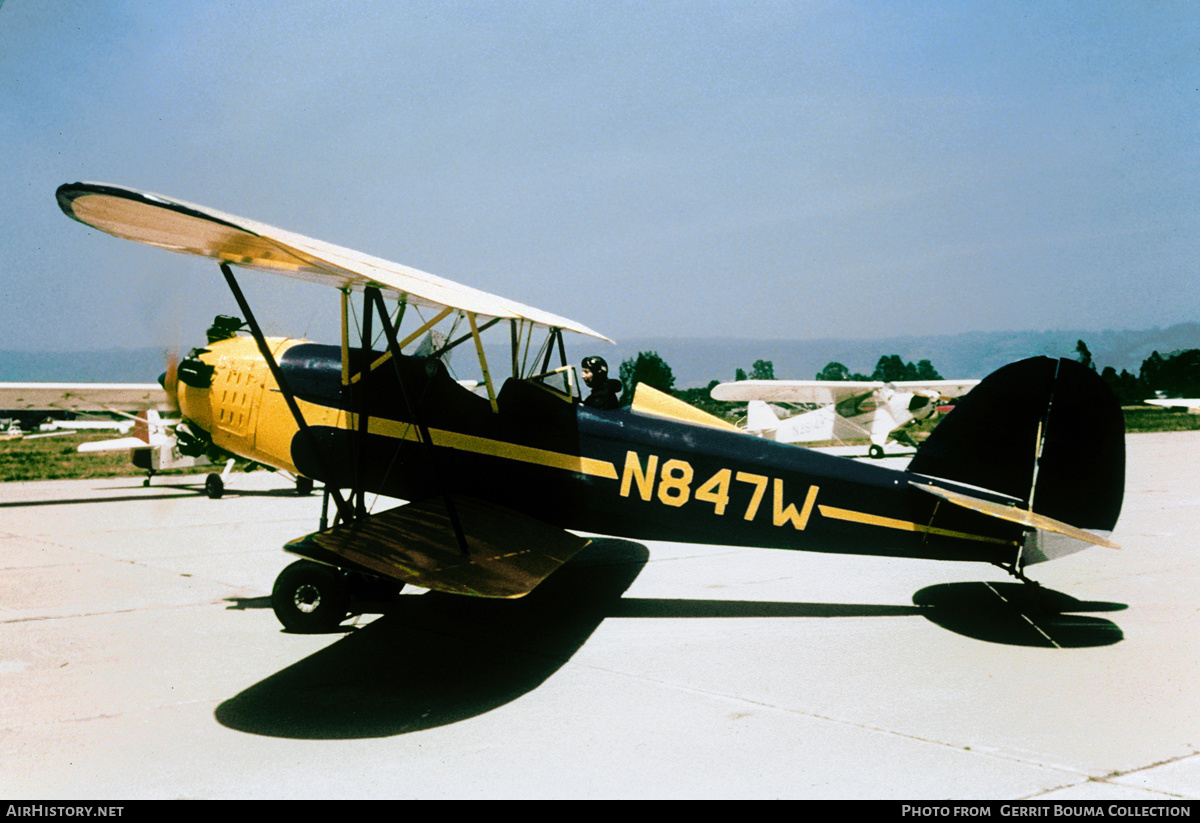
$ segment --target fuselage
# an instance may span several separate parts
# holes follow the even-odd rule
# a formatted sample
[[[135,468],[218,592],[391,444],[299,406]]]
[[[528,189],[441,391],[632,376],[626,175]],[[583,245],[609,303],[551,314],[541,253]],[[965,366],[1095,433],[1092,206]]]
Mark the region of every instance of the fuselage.
[[[451,493],[500,504],[564,528],[644,539],[962,560],[1011,561],[1022,534],[1017,527],[940,501],[913,486],[913,481],[945,483],[734,432],[621,409],[601,412],[530,380],[509,379],[494,404],[454,382],[439,360],[353,351],[345,371],[339,347],[286,339],[267,340],[309,429],[302,432],[253,340],[237,337],[212,343],[181,370],[180,406],[191,426],[205,431],[218,448],[340,488],[359,488],[407,501]]]

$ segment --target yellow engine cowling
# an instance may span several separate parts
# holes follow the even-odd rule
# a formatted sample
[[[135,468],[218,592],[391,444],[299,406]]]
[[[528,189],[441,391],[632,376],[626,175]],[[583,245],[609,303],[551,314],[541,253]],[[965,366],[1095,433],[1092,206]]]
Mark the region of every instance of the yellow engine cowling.
[[[192,385],[182,378],[178,388],[180,411],[189,424],[208,433],[214,445],[233,454],[284,470],[296,472],[291,460],[291,443],[297,428],[266,362],[252,338],[238,336],[210,343],[197,357],[202,367],[211,367],[211,378],[207,387]],[[277,362],[286,350],[302,341],[285,338],[267,338],[267,343]]]

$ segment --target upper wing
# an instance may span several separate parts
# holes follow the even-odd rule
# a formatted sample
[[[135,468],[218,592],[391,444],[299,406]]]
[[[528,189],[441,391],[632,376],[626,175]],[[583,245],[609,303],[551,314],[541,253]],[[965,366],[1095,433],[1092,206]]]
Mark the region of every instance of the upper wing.
[[[876,381],[814,381],[776,380],[745,380],[719,384],[712,389],[711,395],[715,400],[741,402],[756,400],[768,402],[810,403],[830,405],[889,386],[901,391],[932,390],[948,397],[956,397],[967,393],[979,380],[968,380],[898,381],[891,383]]]
[[[62,383],[0,383],[0,409],[15,411],[49,411],[56,410],[77,412],[94,411],[143,411],[148,409],[169,410],[167,394],[162,387],[153,383],[142,384]]]
[[[177,252],[211,257],[233,264],[343,288],[359,289],[370,286],[405,298],[410,303],[437,308],[449,307],[483,316],[526,320],[607,340],[603,335],[573,321],[432,275],[415,269],[222,212],[152,194],[100,183],[76,183],[59,186],[57,200],[65,215],[112,235]]]

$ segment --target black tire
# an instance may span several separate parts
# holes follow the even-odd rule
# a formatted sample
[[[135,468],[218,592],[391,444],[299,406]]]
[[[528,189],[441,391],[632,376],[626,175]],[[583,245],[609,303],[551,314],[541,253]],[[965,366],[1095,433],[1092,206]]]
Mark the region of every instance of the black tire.
[[[319,633],[335,631],[347,615],[349,595],[342,573],[335,568],[306,560],[300,560],[290,565],[281,572],[274,585],[271,599],[273,611],[286,630],[298,633]]]
[[[301,475],[297,475],[295,485],[295,489],[297,496],[307,496],[311,494],[313,490],[314,484],[312,479]]]
[[[217,474],[210,474],[206,476],[205,487],[205,493],[211,499],[220,499],[224,491],[224,485],[221,476]]]
[[[868,455],[873,459],[880,459],[884,457],[884,451],[882,447],[876,444],[872,444],[868,450]]]

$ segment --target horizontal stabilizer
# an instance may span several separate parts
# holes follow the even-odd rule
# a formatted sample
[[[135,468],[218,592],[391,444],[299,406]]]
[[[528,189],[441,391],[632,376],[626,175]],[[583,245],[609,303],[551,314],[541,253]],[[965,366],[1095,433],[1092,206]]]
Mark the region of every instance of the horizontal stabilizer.
[[[928,484],[912,482],[911,485],[954,504],[974,511],[1038,530],[1051,532],[1082,541],[1119,550],[1119,545],[1095,533],[1081,529],[1029,510],[981,499]]]
[[[80,444],[76,450],[81,453],[120,451],[134,449],[144,449],[153,447],[151,443],[136,437],[126,437],[101,441],[93,441]]]
[[[338,526],[294,540],[286,545],[285,550],[316,561],[367,572],[432,590],[480,597],[515,598],[527,594],[590,541],[501,506],[456,496],[453,500],[454,511],[465,535],[468,553],[462,551],[444,498],[435,498],[398,507],[345,526]]]

